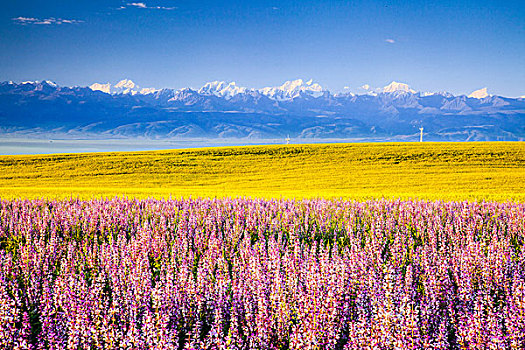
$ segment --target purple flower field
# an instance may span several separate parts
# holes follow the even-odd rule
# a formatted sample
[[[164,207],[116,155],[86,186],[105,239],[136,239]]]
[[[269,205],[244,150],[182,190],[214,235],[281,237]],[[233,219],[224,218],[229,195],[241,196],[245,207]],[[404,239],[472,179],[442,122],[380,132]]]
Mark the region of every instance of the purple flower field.
[[[525,204],[377,200],[365,202],[314,200],[301,201],[236,199],[140,200],[115,199],[111,200],[22,201],[0,201],[0,349],[525,349]]]

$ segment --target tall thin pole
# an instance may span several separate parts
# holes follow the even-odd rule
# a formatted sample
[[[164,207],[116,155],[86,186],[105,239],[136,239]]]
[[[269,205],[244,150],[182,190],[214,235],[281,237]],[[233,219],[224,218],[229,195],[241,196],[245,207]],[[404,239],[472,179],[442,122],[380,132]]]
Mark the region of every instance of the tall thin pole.
[[[420,142],[423,142],[423,130],[424,130],[422,126],[420,129]]]

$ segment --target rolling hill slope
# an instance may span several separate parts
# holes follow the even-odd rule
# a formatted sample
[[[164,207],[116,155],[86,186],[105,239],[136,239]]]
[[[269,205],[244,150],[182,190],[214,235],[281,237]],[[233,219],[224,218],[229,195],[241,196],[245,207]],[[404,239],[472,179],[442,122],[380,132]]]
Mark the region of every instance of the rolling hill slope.
[[[388,144],[352,144],[234,147],[192,149],[123,153],[68,154],[29,156],[0,156],[0,198],[30,197],[80,197],[84,198],[122,196],[141,197],[198,196],[225,197],[232,196],[305,198],[318,197],[339,197],[357,199],[386,197],[455,200],[525,200],[525,147],[520,143],[392,143]]]

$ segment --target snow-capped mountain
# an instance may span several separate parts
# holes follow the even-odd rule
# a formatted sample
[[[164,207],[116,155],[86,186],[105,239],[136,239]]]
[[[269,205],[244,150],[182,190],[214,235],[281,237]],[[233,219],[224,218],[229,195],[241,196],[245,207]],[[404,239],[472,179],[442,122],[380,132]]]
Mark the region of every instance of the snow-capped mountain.
[[[208,95],[212,95],[224,98],[229,99],[237,95],[249,93],[252,95],[255,93],[259,93],[273,100],[280,101],[292,100],[302,94],[316,98],[322,96],[325,90],[317,83],[314,83],[313,80],[304,81],[301,79],[291,81],[287,81],[281,85],[276,87],[266,87],[259,89],[250,88],[237,86],[235,82],[215,81],[207,83],[197,91],[199,94]]]
[[[438,92],[421,92],[419,93],[421,97],[434,96],[441,96],[447,98],[451,98],[455,96],[451,93],[447,91],[440,91]]]
[[[381,88],[372,88],[369,84],[365,84],[359,87],[359,91],[363,92],[368,95],[375,96],[379,94],[391,94],[400,95],[406,93],[415,94],[418,92],[411,88],[408,84],[392,81],[391,83]],[[422,93],[429,95],[432,93]]]
[[[146,95],[158,91],[157,89],[153,88],[142,88],[136,84],[132,80],[124,79],[113,85],[109,82],[104,84],[100,83],[94,83],[88,87],[94,91],[101,91],[110,94],[129,94],[133,95],[138,94]]]
[[[109,94],[113,91],[111,91],[111,87],[112,87],[110,83],[103,84],[99,83],[94,83],[88,87],[94,91],[101,91],[106,93]]]
[[[412,93],[416,93],[416,91],[410,88],[410,86],[404,83],[401,83],[393,81],[390,84],[381,89],[381,92],[385,93],[404,92]]]
[[[238,94],[246,93],[249,89],[242,87],[237,86],[235,82],[228,83],[223,81],[212,81],[214,82],[209,82],[199,89],[198,93],[205,95],[213,95],[224,98],[229,99]]]
[[[40,84],[49,86],[53,87],[57,87],[58,86],[55,82],[48,80],[38,81],[27,81],[20,83],[23,84],[27,84],[31,85]],[[14,84],[15,83],[11,81],[7,82],[10,84]]]
[[[482,99],[490,96],[486,87],[478,90],[473,91],[470,95],[469,93],[468,97],[471,98]]]
[[[284,82],[281,86],[267,87],[258,89],[239,86],[235,82],[217,81],[206,82],[202,87],[196,90],[192,90],[203,96],[215,96],[229,100],[238,95],[249,95],[260,94],[265,96],[272,100],[279,101],[288,101],[301,96],[306,96],[317,98],[330,93],[319,84],[309,80],[297,79]],[[94,83],[88,87],[94,91],[99,91],[114,95],[120,94],[141,95],[145,95],[157,93],[162,90],[165,91],[181,91],[189,88],[177,90],[170,89],[142,88],[131,80],[127,79],[123,79],[115,84],[107,83]],[[454,96],[448,92],[418,92],[410,87],[409,84],[392,81],[391,83],[381,88],[373,88],[366,84],[359,88],[365,95],[376,96],[379,94],[392,94],[396,96],[400,96],[404,94],[419,94],[420,97],[424,97],[438,95],[449,98]],[[487,87],[475,91],[468,95],[469,98],[483,99],[490,96],[487,91]],[[332,96],[356,96],[356,93],[350,91],[350,88],[346,87],[343,91]],[[50,85],[55,84],[49,81],[43,81]],[[37,82],[24,82],[25,84]]]
[[[286,82],[280,86],[257,89],[242,87],[233,82],[211,82],[198,89],[143,89],[130,80],[123,80],[115,84],[94,84],[89,87],[63,87],[49,81],[16,83],[12,82],[0,82],[0,135],[40,137],[58,134],[62,137],[191,137],[229,137],[274,138],[289,135],[294,138],[358,138],[362,140],[396,140],[418,138],[419,127],[423,126],[429,140],[525,140],[525,99],[490,95],[485,88],[472,94],[455,96],[447,92],[433,93],[418,93],[406,84],[394,82],[379,90],[368,87],[362,95],[348,92],[333,94],[312,81],[298,79]]]
[[[280,86],[276,87],[267,87],[257,90],[262,94],[274,100],[280,101],[289,100],[293,99],[302,95],[302,94],[316,98],[317,98],[323,95],[325,90],[317,83],[314,83],[312,79],[305,82],[301,79],[297,79],[292,81],[287,81]]]

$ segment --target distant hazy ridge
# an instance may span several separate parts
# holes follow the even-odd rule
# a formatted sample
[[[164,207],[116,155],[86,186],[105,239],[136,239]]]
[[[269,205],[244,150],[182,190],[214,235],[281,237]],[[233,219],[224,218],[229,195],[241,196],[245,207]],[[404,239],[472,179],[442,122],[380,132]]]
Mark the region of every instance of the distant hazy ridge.
[[[334,94],[309,81],[298,80],[284,83],[281,87],[258,89],[240,88],[233,83],[215,82],[207,84],[199,90],[185,89],[133,89],[134,83],[128,80],[115,85],[95,84],[90,87],[61,87],[51,82],[0,83],[0,136],[40,138],[125,138],[144,137],[153,139],[220,138],[276,139],[289,136],[293,139],[324,139],[329,138],[369,140],[419,140],[419,128],[424,127],[424,141],[525,140],[525,99],[489,95],[485,88],[468,95],[455,96],[449,93],[423,93],[414,91],[404,84],[394,82],[385,88],[358,95],[347,93]]]

